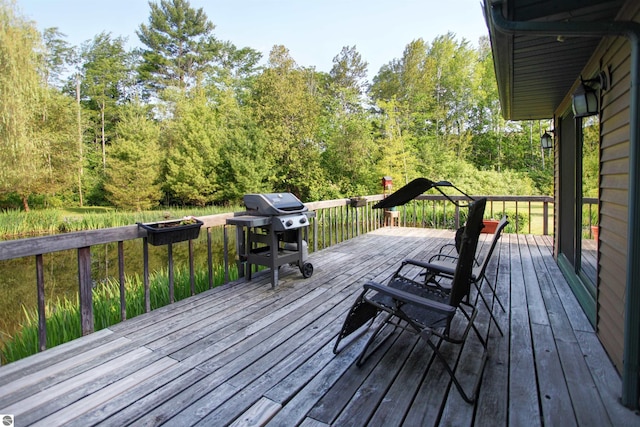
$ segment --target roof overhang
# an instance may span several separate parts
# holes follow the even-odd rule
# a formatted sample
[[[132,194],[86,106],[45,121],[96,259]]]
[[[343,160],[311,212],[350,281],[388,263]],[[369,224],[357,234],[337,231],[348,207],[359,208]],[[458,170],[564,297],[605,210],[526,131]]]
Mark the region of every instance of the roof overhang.
[[[500,100],[504,117],[509,120],[524,120],[547,119],[553,117],[555,111],[575,83],[603,37],[590,35],[581,37],[577,31],[565,36],[561,32],[542,35],[533,31],[505,31],[495,17],[494,13],[500,13],[499,17],[507,22],[516,22],[525,28],[527,23],[553,23],[588,28],[590,23],[613,22],[620,10],[625,0],[484,0],[484,12],[490,36]]]

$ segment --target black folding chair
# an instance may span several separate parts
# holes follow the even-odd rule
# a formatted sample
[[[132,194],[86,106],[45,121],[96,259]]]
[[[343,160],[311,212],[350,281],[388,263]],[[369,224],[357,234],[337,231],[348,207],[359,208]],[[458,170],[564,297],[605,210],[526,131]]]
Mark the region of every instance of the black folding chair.
[[[487,355],[486,341],[478,330],[474,323],[478,312],[476,307],[468,302],[475,254],[482,225],[482,219],[487,199],[483,198],[469,203],[469,213],[466,226],[462,237],[460,252],[456,264],[449,292],[423,286],[416,286],[414,281],[399,277],[393,277],[387,285],[369,281],[364,284],[364,289],[351,308],[344,322],[333,349],[334,353],[338,353],[344,347],[338,348],[341,341],[367,324],[371,325],[381,313],[383,318],[368,340],[357,361],[360,366],[375,349],[368,349],[386,326],[401,327],[416,333],[425,340],[439,360],[443,362],[446,370],[465,401],[472,403],[476,400],[478,388],[483,373]],[[443,341],[460,345],[464,344],[472,329],[483,347],[481,358],[481,368],[471,393],[466,392],[455,374],[455,370],[440,350],[440,346]],[[454,336],[452,332],[452,323],[458,312],[462,313],[457,318],[464,318],[466,326]]]

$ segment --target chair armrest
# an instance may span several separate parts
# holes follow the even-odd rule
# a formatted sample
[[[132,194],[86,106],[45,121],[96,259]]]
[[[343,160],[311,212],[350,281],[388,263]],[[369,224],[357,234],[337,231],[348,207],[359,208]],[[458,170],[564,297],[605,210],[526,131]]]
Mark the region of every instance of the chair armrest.
[[[368,281],[363,285],[366,290],[373,290],[390,297],[395,300],[415,305],[447,315],[453,315],[456,311],[455,307],[432,300],[418,296],[414,294],[387,286],[373,281]]]
[[[433,262],[435,260],[446,259],[450,259],[456,261],[457,261],[458,257],[458,256],[444,254],[439,253],[432,255],[429,259],[429,263]]]
[[[432,265],[428,262],[423,261],[415,259],[408,258],[404,260],[403,259],[403,264],[409,264],[424,268],[429,268],[430,265]]]
[[[455,249],[455,244],[449,243],[441,246],[438,252],[439,253],[441,254],[445,248],[451,247]],[[451,252],[452,250],[450,249],[449,251]]]
[[[432,273],[439,274],[444,274],[448,276],[453,276],[455,272],[456,265],[446,266],[441,264],[430,262],[426,262],[413,259],[406,259],[402,262],[406,264],[411,264],[425,269]]]

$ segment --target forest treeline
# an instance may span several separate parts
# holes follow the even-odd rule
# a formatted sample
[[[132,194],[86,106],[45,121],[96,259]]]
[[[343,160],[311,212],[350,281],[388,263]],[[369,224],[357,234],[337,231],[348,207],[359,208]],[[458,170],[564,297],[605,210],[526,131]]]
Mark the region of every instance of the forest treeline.
[[[501,115],[489,39],[480,39],[477,46],[450,33],[429,40],[410,40],[400,58],[392,59],[367,82],[368,65],[355,46],[345,46],[335,57],[329,73],[298,65],[285,46],[275,45],[264,59],[259,51],[216,38],[214,24],[201,9],[192,8],[188,0],[162,0],[150,3],[149,19],[136,30],[142,48],[127,49],[124,37],[103,32],[79,46],[70,45],[56,27],[39,32],[12,0],[0,0],[0,207],[109,205],[128,210],[146,210],[162,204],[200,206],[238,202],[244,193],[291,191],[305,201],[381,193],[380,177],[392,176],[396,187],[418,176],[451,180],[471,194],[551,194],[553,160],[539,147],[539,137],[549,122],[506,122]]]

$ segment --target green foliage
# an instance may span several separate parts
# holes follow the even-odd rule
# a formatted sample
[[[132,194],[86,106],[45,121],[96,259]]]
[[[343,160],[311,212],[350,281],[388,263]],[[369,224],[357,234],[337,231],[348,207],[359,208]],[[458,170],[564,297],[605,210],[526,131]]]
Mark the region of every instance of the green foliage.
[[[141,76],[155,89],[163,89],[167,87],[177,87],[183,89],[191,87],[201,80],[205,72],[211,69],[214,60],[222,47],[219,41],[212,34],[215,27],[208,19],[202,8],[196,9],[192,8],[188,0],[162,0],[158,3],[149,2],[151,11],[148,25],[142,24],[137,32],[141,42],[148,48],[142,52],[142,63],[140,69]]]
[[[312,71],[298,68],[285,46],[275,46],[270,53],[268,68],[255,80],[253,106],[257,123],[264,131],[270,149],[261,163],[261,167],[271,168],[271,174],[268,179],[274,191],[287,191],[296,194],[303,200],[315,200],[322,192],[324,180],[323,173],[320,167],[320,145],[316,138],[320,114],[320,104],[315,96],[317,88],[316,76]]]
[[[269,169],[265,167],[255,167],[267,156],[268,146],[263,133],[256,124],[248,107],[241,104],[235,96],[232,87],[227,86],[215,91],[214,104],[215,113],[221,135],[219,153],[220,159],[216,166],[214,175],[211,179],[215,182],[214,201],[220,203],[239,203],[245,193],[269,192],[267,180],[269,175]]]
[[[106,173],[105,191],[113,205],[119,208],[138,211],[151,209],[157,205],[162,196],[159,185],[161,160],[159,146],[160,131],[157,125],[147,118],[143,107],[136,104],[130,104],[124,111],[123,119],[119,123],[117,127],[118,136],[108,150],[110,159]]]
[[[95,141],[100,143],[102,155],[102,167],[106,167],[106,144],[113,139],[120,109],[115,107],[126,97],[125,91],[131,84],[128,80],[132,66],[131,61],[131,54],[127,53],[124,48],[126,40],[122,37],[112,38],[110,34],[102,32],[83,45],[81,55],[83,63],[81,68],[80,83],[80,92],[83,100],[83,104],[87,107]]]
[[[164,180],[165,191],[179,202],[199,206],[204,206],[214,200],[215,180],[215,172],[219,163],[221,139],[222,133],[216,116],[203,92],[199,90],[192,94],[180,95],[176,105],[173,122],[164,144],[167,148],[166,169]]]
[[[14,3],[3,0],[0,4],[0,181],[0,194],[17,193],[23,200],[25,209],[28,209],[27,199],[30,194],[36,192],[37,180],[42,170],[42,157],[48,154],[34,137],[38,126],[39,110],[43,94],[39,72],[41,58],[36,54],[40,47],[38,35],[33,23],[18,15]]]
[[[498,211],[494,213],[493,218],[498,219],[502,218],[502,216],[506,214],[508,218],[509,223],[505,228],[504,233],[523,233],[527,232],[530,219],[528,214],[520,211],[516,214],[515,210],[507,210],[506,212]]]
[[[599,193],[600,152],[599,151],[599,122],[587,119],[583,129],[583,156],[582,160],[583,164],[583,196],[597,198]]]
[[[409,42],[401,56],[382,67],[370,86],[366,80],[367,63],[353,46],[346,46],[335,56],[329,73],[298,66],[286,46],[274,46],[264,67],[259,66],[260,54],[251,48],[237,49],[232,43],[215,39],[214,27],[201,8],[193,8],[187,0],[161,0],[150,3],[149,22],[138,27],[144,51],[126,51],[123,38],[102,32],[79,48],[67,46],[55,28],[44,32],[42,45],[30,25],[13,25],[29,36],[12,38],[2,49],[21,48],[34,65],[18,85],[6,84],[3,108],[15,108],[24,118],[0,147],[0,186],[5,200],[18,196],[25,210],[33,199],[39,206],[100,205],[143,210],[161,203],[200,206],[238,202],[245,193],[291,191],[305,201],[378,193],[380,176],[390,175],[398,186],[418,176],[451,180],[468,191],[501,194],[552,193],[552,159],[542,157],[538,144],[541,122],[506,123],[501,117],[489,40],[483,39],[477,49],[450,33],[427,41],[420,39]],[[585,195],[597,190],[597,160],[590,151],[585,153]],[[56,86],[65,70],[70,77],[66,88],[41,90],[47,81]],[[131,115],[132,99],[143,94],[145,111]],[[1,76],[7,83],[11,73]]]

